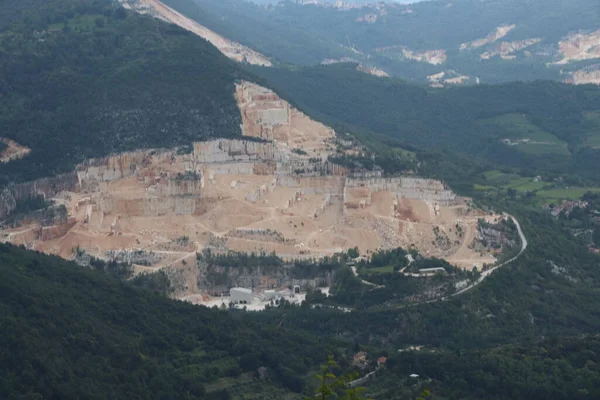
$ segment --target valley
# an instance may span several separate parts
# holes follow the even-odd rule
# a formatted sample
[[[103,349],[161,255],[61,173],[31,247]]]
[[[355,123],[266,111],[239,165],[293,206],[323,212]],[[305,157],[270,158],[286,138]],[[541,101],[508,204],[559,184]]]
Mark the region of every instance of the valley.
[[[596,0],[467,0],[375,3],[367,1],[123,0],[24,0],[0,3],[0,281],[0,399],[296,400],[314,398],[460,400],[600,399],[599,351],[600,219],[600,86],[583,84],[597,81],[599,11]]]
[[[525,3],[515,0],[499,2],[482,2],[475,0],[463,0],[458,2],[428,1],[409,4],[369,2],[365,3],[308,1],[261,5],[250,2],[230,0],[195,2],[191,0],[164,0],[183,14],[200,15],[199,10],[212,13],[222,18],[219,24],[214,23],[212,28],[228,37],[269,55],[275,63],[290,63],[308,66],[327,60],[353,59],[357,64],[384,71],[389,75],[422,84],[427,82],[427,76],[455,71],[458,76],[471,77],[449,83],[464,85],[547,79],[576,84],[600,83],[595,74],[599,67],[588,63],[598,59],[597,45],[599,10],[594,0],[580,0],[575,8],[567,0],[553,0],[544,4],[542,13],[538,1]],[[203,24],[210,19],[200,16]],[[444,82],[436,82],[433,87],[439,87]],[[277,32],[275,39],[269,32]]]

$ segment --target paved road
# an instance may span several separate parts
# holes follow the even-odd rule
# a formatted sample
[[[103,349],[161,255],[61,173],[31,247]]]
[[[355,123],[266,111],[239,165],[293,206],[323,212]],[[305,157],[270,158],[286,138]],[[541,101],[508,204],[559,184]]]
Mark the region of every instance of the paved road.
[[[446,300],[447,298],[456,296],[470,290],[481,283],[496,270],[515,261],[524,253],[528,246],[528,242],[518,221],[513,215],[507,214],[512,220],[515,224],[521,241],[521,249],[518,254],[514,257],[488,270],[482,272],[480,278],[471,285],[466,287],[447,297],[441,300]]]
[[[528,241],[517,219],[513,216],[509,214],[505,214],[510,218],[511,218],[517,228],[518,233],[521,241],[521,248],[518,254],[514,257],[494,267],[482,272],[480,277],[473,284],[462,289],[449,296],[425,301],[412,303],[407,305],[400,306],[401,309],[407,306],[412,306],[446,300],[464,293],[472,289],[483,282],[488,277],[496,270],[513,262],[519,258],[524,253],[528,246]],[[376,287],[381,287],[370,282],[360,279],[365,284]],[[352,267],[352,271],[357,278],[359,276],[355,267]]]

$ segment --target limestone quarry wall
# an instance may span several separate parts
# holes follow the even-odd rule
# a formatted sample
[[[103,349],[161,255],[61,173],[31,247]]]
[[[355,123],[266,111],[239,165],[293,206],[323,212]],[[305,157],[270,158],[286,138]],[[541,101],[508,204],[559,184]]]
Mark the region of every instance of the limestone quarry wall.
[[[205,165],[201,167],[202,175],[207,177],[211,180],[214,175],[231,174],[253,174],[255,170],[257,164],[250,162],[219,162],[217,163],[212,163],[209,165]]]
[[[334,272],[324,272],[312,278],[304,279],[295,279],[293,276],[293,268],[290,264],[275,268],[266,267],[246,268],[231,268],[214,265],[209,265],[205,262],[199,260],[197,278],[198,290],[217,296],[223,293],[227,293],[233,287],[241,287],[252,288],[255,293],[268,289],[280,289],[293,286],[298,284],[304,291],[308,288],[316,289],[321,284],[330,285],[334,277]]]
[[[39,179],[34,181],[21,183],[6,187],[0,191],[0,218],[5,218],[16,209],[17,202],[38,196],[42,196],[46,198],[54,196],[63,191],[71,191],[77,189],[78,183],[77,174],[73,172],[48,178]]]
[[[314,217],[317,218],[321,216],[325,211],[332,203],[332,196],[329,194],[327,194],[322,204],[315,210]]]
[[[200,179],[171,179],[166,186],[160,186],[161,190],[160,191],[163,196],[200,196],[202,192],[202,183]]]
[[[67,234],[67,233],[77,222],[75,218],[68,218],[63,221],[53,225],[47,226],[43,226],[37,225],[22,231],[10,233],[5,236],[7,240],[14,244],[28,244],[34,241],[39,240],[47,241],[62,237]]]
[[[139,168],[153,163],[157,163],[170,160],[174,160],[174,152],[162,150],[142,150],[123,153],[100,158],[91,159],[77,166],[77,173],[80,185],[84,186],[87,182],[94,181],[111,181],[128,177],[134,175]]]
[[[17,245],[24,245],[32,242],[39,239],[40,233],[40,227],[33,227],[22,231],[11,233],[5,236],[6,240],[11,243]]]
[[[305,177],[283,176],[278,176],[277,181],[277,186],[295,188],[297,188],[300,193],[305,194],[321,194],[342,195],[344,189],[345,177],[340,176],[320,177]]]
[[[51,240],[62,237],[67,234],[69,230],[75,226],[76,222],[75,218],[70,218],[63,223],[51,226],[42,227],[37,239],[41,239],[43,241]]]
[[[202,163],[216,163],[254,161],[274,161],[285,162],[289,160],[289,155],[285,153],[277,151],[276,145],[272,143],[241,140],[230,140],[222,139],[203,142],[198,142],[193,144],[194,150],[194,156],[197,162]]]
[[[362,186],[367,187],[373,192],[386,191],[395,192],[399,198],[417,199],[445,204],[450,204],[456,199],[456,195],[450,190],[440,181],[429,179],[406,177],[398,177],[394,178],[382,178],[360,179],[349,178],[346,182],[346,188],[360,187]]]
[[[164,198],[157,197],[140,199],[118,199],[105,197],[98,200],[98,205],[101,212],[115,215],[122,214],[130,217],[137,216],[145,216],[149,217],[171,215],[195,215],[205,209],[203,200],[194,197],[178,196],[172,196]]]

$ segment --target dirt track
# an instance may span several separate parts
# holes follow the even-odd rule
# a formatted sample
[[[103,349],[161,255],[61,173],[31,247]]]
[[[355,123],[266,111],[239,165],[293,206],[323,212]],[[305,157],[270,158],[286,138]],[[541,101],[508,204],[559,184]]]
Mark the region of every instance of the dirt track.
[[[146,151],[109,157],[79,169],[81,187],[77,190],[62,193],[55,199],[67,208],[70,223],[59,222],[43,238],[39,237],[40,223],[35,221],[0,233],[0,239],[26,245],[37,250],[70,258],[78,247],[99,258],[106,258],[110,252],[152,253],[161,255],[149,265],[155,269],[175,265],[187,271],[184,262],[194,252],[209,248],[214,251],[275,252],[285,258],[318,258],[358,246],[362,253],[385,249],[416,247],[422,254],[446,259],[466,268],[494,261],[490,254],[481,254],[470,249],[481,212],[469,208],[466,201],[456,197],[438,181],[415,178],[348,179],[345,169],[329,166],[323,161],[336,150],[335,132],[294,109],[271,91],[249,83],[243,83],[237,86],[236,94],[243,119],[243,134],[270,142],[222,140],[194,144],[191,154],[178,154],[170,150]],[[137,267],[136,271],[148,271],[152,269]],[[465,234],[459,234],[458,225],[463,227]]]

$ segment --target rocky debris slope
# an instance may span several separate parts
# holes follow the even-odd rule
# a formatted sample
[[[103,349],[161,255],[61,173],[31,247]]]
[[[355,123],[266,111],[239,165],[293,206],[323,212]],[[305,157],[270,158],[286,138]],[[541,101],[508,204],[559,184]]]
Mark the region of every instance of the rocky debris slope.
[[[239,43],[229,40],[201,25],[180,13],[167,6],[158,0],[119,0],[123,7],[130,9],[142,14],[147,14],[179,26],[197,35],[210,42],[222,52],[225,56],[238,62],[243,62],[254,65],[267,66],[272,66],[271,61],[265,56]]]
[[[494,42],[504,37],[512,30],[517,26],[512,24],[510,25],[503,25],[498,27],[486,37],[474,40],[473,41],[461,44],[459,50],[465,50],[472,49],[482,47],[486,45]]]

